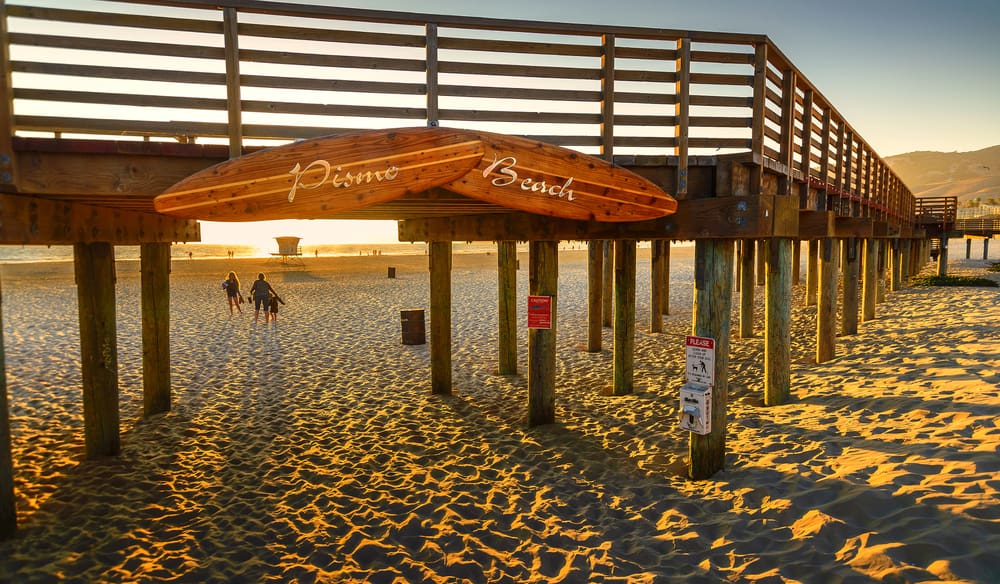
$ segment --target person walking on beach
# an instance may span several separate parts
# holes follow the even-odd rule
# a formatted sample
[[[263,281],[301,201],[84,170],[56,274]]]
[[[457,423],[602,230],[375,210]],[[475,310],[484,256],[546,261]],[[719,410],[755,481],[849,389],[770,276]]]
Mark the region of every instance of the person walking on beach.
[[[250,290],[250,296],[253,298],[255,307],[255,325],[258,321],[262,306],[265,311],[265,323],[269,322],[270,314],[270,298],[272,294],[278,296],[266,279],[264,273],[259,273],[257,279],[253,283]]]
[[[240,292],[240,284],[237,276],[234,271],[230,271],[226,279],[222,282],[222,286],[226,293],[228,303],[231,317],[234,315],[234,306],[238,312],[242,315],[242,310],[240,306],[244,300]]]
[[[269,308],[270,318],[272,322],[276,323],[279,308],[279,304],[285,304],[283,300],[276,294],[274,294],[270,297],[269,304]]]

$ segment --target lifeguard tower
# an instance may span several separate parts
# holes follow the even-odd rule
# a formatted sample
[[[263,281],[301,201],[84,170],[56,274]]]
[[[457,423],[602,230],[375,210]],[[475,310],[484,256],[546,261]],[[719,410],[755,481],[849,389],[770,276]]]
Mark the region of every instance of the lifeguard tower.
[[[301,258],[302,254],[299,244],[301,238],[293,236],[281,236],[273,238],[276,240],[278,247],[277,253],[271,253],[272,259],[278,261],[283,265],[288,266],[299,266],[304,267],[305,264]]]

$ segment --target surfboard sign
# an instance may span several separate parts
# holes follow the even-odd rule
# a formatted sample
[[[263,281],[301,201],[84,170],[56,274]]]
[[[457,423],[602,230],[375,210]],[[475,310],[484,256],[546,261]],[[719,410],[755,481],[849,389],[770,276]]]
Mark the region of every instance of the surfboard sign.
[[[218,221],[252,221],[278,219],[308,219],[364,207],[435,187],[468,173],[482,158],[484,145],[475,137],[427,128],[403,128],[390,130],[364,131],[305,140],[257,152],[221,163],[185,178],[154,199],[154,207],[158,212],[187,218]]]
[[[469,197],[528,212],[569,219],[606,222],[624,222],[651,219],[675,213],[677,206],[676,200],[646,178],[604,160],[561,147],[525,138],[485,132],[469,133],[477,137],[485,144],[485,155],[473,171],[442,187]]]
[[[439,186],[464,196],[516,210],[562,218],[591,221],[620,222],[653,219],[676,211],[677,202],[651,181],[607,161],[565,148],[524,138],[484,132],[435,127],[418,127],[354,132],[301,141],[261,151],[215,165],[182,180],[154,199],[157,212],[193,219],[221,221],[245,221],[322,218],[403,197]]]

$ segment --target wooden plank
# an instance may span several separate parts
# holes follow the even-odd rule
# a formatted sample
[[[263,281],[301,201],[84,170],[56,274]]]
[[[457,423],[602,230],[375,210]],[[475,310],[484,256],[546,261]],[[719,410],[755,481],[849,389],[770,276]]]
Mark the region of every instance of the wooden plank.
[[[600,352],[602,348],[602,309],[604,301],[603,279],[604,267],[604,242],[600,240],[593,240],[588,242],[588,329],[587,352]]]
[[[752,86],[754,80],[752,75],[725,74],[707,73],[690,73],[690,83],[698,85],[712,85],[735,86],[744,86],[748,87]]]
[[[134,245],[150,242],[187,242],[200,241],[200,229],[197,222],[149,213],[140,213],[104,207],[83,205],[16,195],[0,194],[0,217],[5,218],[0,227],[0,243],[17,245],[36,244],[55,245],[82,242],[108,242],[123,245]]]
[[[602,38],[601,71],[600,127],[601,143],[600,156],[605,160],[613,163],[615,127],[619,122],[616,118],[614,105],[615,101],[615,75],[616,53],[615,36],[605,34]]]
[[[872,237],[874,233],[873,221],[869,218],[863,217],[838,217],[835,218],[834,234],[838,238],[865,238]]]
[[[432,241],[429,246],[430,292],[430,328],[431,390],[433,394],[452,394],[451,320],[452,302],[451,276],[452,260],[452,243],[448,241]]]
[[[143,415],[147,417],[171,411],[170,342],[170,262],[171,244],[167,242],[142,244],[140,248],[142,346],[143,364]]]
[[[739,64],[752,65],[754,61],[754,55],[750,53],[743,53],[699,50],[691,52],[691,56],[692,62],[699,62],[725,64]]]
[[[338,55],[326,55],[314,53],[298,53],[283,51],[244,49],[241,53],[241,58],[244,62],[265,63],[277,65],[320,67],[325,67],[341,69],[363,69],[383,71],[398,71],[421,72],[425,70],[426,66],[424,59],[412,59]]]
[[[726,107],[735,108],[741,107],[746,108],[750,108],[754,106],[754,101],[752,97],[727,96],[699,95],[692,95],[690,98],[690,105],[695,106]],[[747,127],[754,127],[752,123]]]
[[[600,114],[557,112],[547,111],[486,110],[457,109],[445,109],[440,111],[440,119],[450,121],[483,121],[517,123],[548,123],[571,124],[600,124],[602,119]]]
[[[49,21],[106,26],[113,26],[175,32],[222,33],[222,27],[219,22],[210,20],[174,18],[132,14],[118,14],[107,11],[82,11],[28,6],[8,5],[6,11],[9,17],[21,18],[42,21]]]
[[[558,271],[558,241],[530,241],[529,246],[529,295],[551,297],[552,316],[550,329],[531,328],[528,332],[528,418],[527,422],[529,427],[552,423],[555,421],[555,398],[556,354]]]
[[[793,240],[785,238],[768,239],[766,260],[765,333],[764,351],[765,357],[765,380],[764,403],[768,406],[780,405],[788,402],[790,395],[791,331],[791,314],[792,292],[790,255]]]
[[[492,62],[488,63],[459,62],[442,60],[439,64],[439,71],[443,73],[465,75],[477,75],[555,79],[596,80],[600,79],[600,70],[596,68],[562,67],[550,66],[498,64]],[[369,66],[363,68],[377,68]]]
[[[672,61],[676,59],[676,49],[671,49],[644,47],[620,47],[618,57],[621,59],[629,59],[653,61]],[[676,39],[669,39],[672,41]]]
[[[485,132],[462,134],[481,139],[485,152],[475,169],[441,186],[463,195],[497,204],[512,209],[561,218],[607,222],[622,222],[656,218],[670,214],[676,209],[677,201],[654,183],[637,174],[604,160],[555,146],[523,138]]]
[[[239,29],[240,35],[265,38],[275,41],[282,39],[300,41],[334,42],[344,44],[420,48],[425,47],[425,38],[419,35],[354,30],[319,28],[311,28],[303,26],[292,26],[257,24],[243,23]]]
[[[760,43],[755,47],[754,60],[754,78],[753,85],[750,150],[755,159],[762,158],[764,154],[766,101],[767,43]],[[754,163],[751,167],[748,192],[749,196],[756,196],[762,192],[763,182],[763,173],[760,163]]]
[[[615,79],[618,81],[656,83],[675,83],[677,80],[677,74],[673,72],[665,71],[633,70],[616,68]]]
[[[878,275],[877,271],[878,257],[878,243],[873,237],[864,239],[864,250],[862,272],[862,303],[861,322],[868,322],[875,319],[876,313],[876,302],[878,286]]]
[[[503,375],[516,375],[518,370],[517,365],[517,255],[516,241],[497,241],[498,257],[498,374]]]
[[[601,53],[600,46],[579,44],[499,40],[491,38],[473,38],[445,37],[440,39],[439,45],[441,49],[469,51],[479,51],[493,53],[506,53],[540,55],[551,55],[575,57],[599,57]]]
[[[728,381],[733,260],[733,241],[728,239],[697,240],[695,246],[695,290],[692,333],[697,336],[715,339],[715,362],[714,381],[711,397],[711,433],[706,435],[690,433],[688,476],[695,480],[704,480],[723,469],[726,449],[726,427],[728,392]]]
[[[79,309],[85,450],[87,459],[118,455],[121,451],[115,299],[115,271],[113,246],[108,242],[74,243],[74,261]]]
[[[440,51],[437,25],[428,23],[425,28],[426,46],[425,53],[426,73],[426,111],[425,118],[427,126],[436,126],[440,124],[441,115],[439,109],[439,59]]]
[[[758,239],[756,242],[756,286],[764,287],[766,278],[766,272],[765,265],[767,254],[767,244],[768,240],[764,239]]]
[[[613,381],[610,395],[625,395],[633,393],[634,385],[635,314],[636,296],[636,240],[615,240],[614,316]]]
[[[177,44],[82,37],[83,36],[66,36],[26,33],[8,33],[9,44],[41,48],[66,49],[76,51],[93,51],[153,56],[190,58],[223,61],[225,58],[224,49],[220,48],[196,45],[181,45]]]
[[[614,305],[613,296],[614,266],[614,245],[612,240],[601,240],[603,244],[603,262],[602,285],[603,292],[602,321],[603,327],[611,328],[613,324]]]
[[[6,377],[5,346],[3,336],[2,284],[0,284],[0,541],[8,540],[15,536],[17,529],[16,501],[14,487],[12,448],[10,426],[10,413]],[[0,0],[0,11],[4,3]]]
[[[649,329],[651,333],[661,333],[663,329],[662,309],[665,277],[664,273],[663,248],[670,243],[666,240],[653,240],[651,244],[650,275],[650,321]]]
[[[834,358],[836,350],[836,339],[837,303],[836,299],[837,283],[837,255],[834,249],[836,240],[831,237],[820,240],[819,272],[820,272],[818,296],[816,348],[816,363],[823,363]]]
[[[518,87],[495,87],[476,85],[458,85],[442,84],[438,87],[440,96],[461,97],[473,97],[491,99],[508,99],[533,100],[584,102],[597,102],[601,100],[601,92],[593,91],[558,89],[545,89]],[[616,99],[621,102],[620,94]],[[423,93],[422,89],[417,93]]]
[[[0,191],[15,190],[20,182],[19,171],[12,140],[16,130],[13,102],[13,85],[11,73],[7,23],[8,19],[3,16],[5,11],[11,9],[6,5],[5,0],[0,0]]]
[[[15,60],[10,62],[10,71],[14,72],[69,77],[147,81],[174,83],[182,80],[187,83],[207,85],[225,85],[227,76],[223,73],[216,73],[159,69],[148,69],[113,66],[83,65],[68,63],[52,63]],[[269,77],[261,79],[281,80],[287,82],[294,82],[293,79],[278,77]],[[251,85],[245,75],[242,79],[244,85]]]
[[[677,100],[675,107],[675,115],[677,122],[674,128],[675,144],[674,153],[677,157],[677,174],[676,197],[681,198],[686,198],[688,193],[688,169],[690,118],[690,101],[692,79],[691,66],[691,44],[689,39],[678,39],[677,44],[677,57],[676,64],[677,80],[675,84],[675,93]]]
[[[799,213],[799,231],[798,235],[800,239],[819,239],[827,237],[832,237],[836,232],[836,216],[834,212],[830,211],[819,211],[801,210]]]
[[[854,238],[842,239],[841,263],[842,279],[841,289],[842,293],[842,317],[840,323],[840,335],[857,335],[858,329],[859,296],[860,274],[860,263],[861,255],[858,239]]]
[[[227,103],[226,107],[228,116],[229,158],[236,158],[243,154],[242,109],[241,94],[239,40],[237,13],[235,8],[225,8],[223,12],[224,18],[224,37],[226,72]]]
[[[211,220],[243,221],[272,219],[315,218],[395,199],[407,193],[438,186],[471,171],[483,156],[484,148],[477,136],[435,128],[404,128],[384,131],[366,131],[304,141],[261,151],[216,165],[190,176],[165,190],[154,202],[158,212],[184,217]]]
[[[740,295],[739,337],[745,339],[754,337],[754,314],[755,276],[756,258],[756,241],[751,239],[741,240],[739,264],[740,278],[738,283]]]

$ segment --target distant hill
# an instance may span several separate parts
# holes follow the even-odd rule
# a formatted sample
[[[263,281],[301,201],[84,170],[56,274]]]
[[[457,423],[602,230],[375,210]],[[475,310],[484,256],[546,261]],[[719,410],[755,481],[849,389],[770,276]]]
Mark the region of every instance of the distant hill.
[[[960,206],[1000,205],[1000,145],[973,152],[940,152],[918,151],[886,158],[887,163],[900,177],[917,197],[932,196],[958,196]]]

